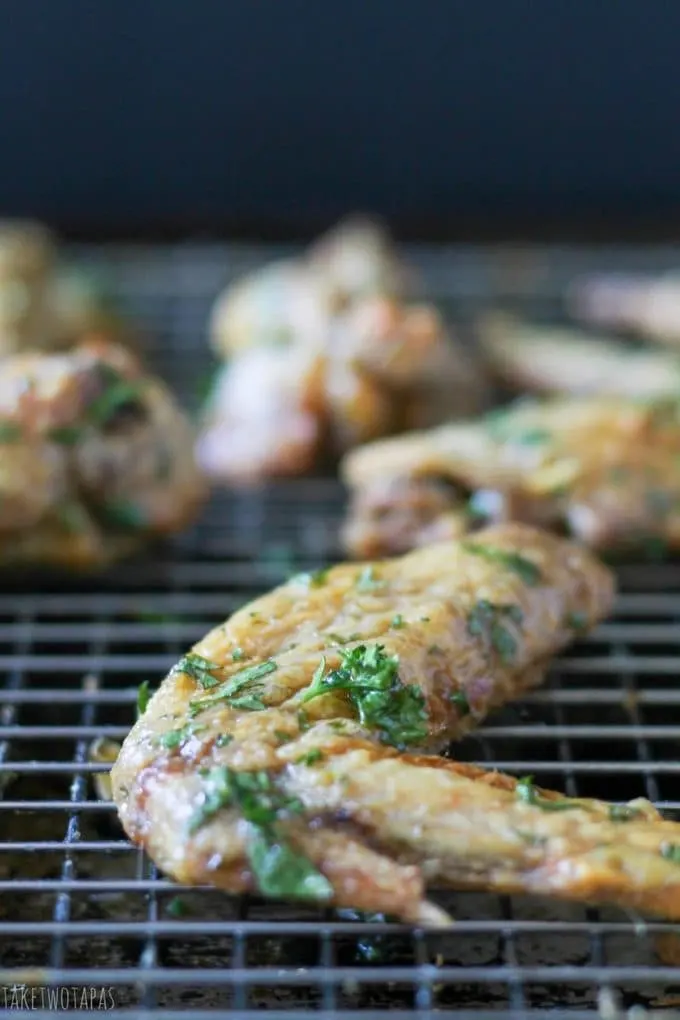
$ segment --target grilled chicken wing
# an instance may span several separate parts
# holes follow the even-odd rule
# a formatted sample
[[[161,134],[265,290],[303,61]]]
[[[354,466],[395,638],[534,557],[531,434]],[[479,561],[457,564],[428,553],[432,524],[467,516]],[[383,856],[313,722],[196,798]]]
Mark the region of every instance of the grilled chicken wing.
[[[63,354],[31,352],[6,358],[0,365],[0,565],[20,563],[82,569],[102,566],[135,549],[145,540],[177,531],[192,519],[205,496],[205,487],[193,460],[193,430],[162,383],[144,374],[134,357],[122,348],[94,340]]]
[[[217,301],[211,323],[212,344],[219,355],[233,357],[219,373],[207,409],[197,454],[206,472],[217,480],[240,483],[274,476],[305,473],[361,443],[409,428],[423,427],[480,410],[487,392],[480,369],[450,334],[437,311],[431,305],[405,301],[402,269],[383,233],[368,224],[351,222],[330,233],[299,260],[285,260],[263,268],[226,291]]]
[[[667,882],[680,874],[656,854],[661,843],[680,833],[680,827],[657,822],[652,806],[630,807],[630,827],[610,823],[606,806],[587,801],[575,807],[571,823],[544,810],[541,793],[526,786],[520,797],[512,779],[403,750],[436,750],[474,725],[493,707],[539,682],[551,656],[570,641],[576,629],[592,627],[611,608],[612,576],[582,548],[530,528],[512,525],[481,532],[475,544],[443,543],[393,561],[343,566],[296,578],[248,606],[205,637],[171,671],[126,740],[112,772],[113,795],[126,831],[162,868],[183,882],[209,882],[232,891],[256,890],[268,896],[301,897],[367,910],[384,910],[414,921],[441,920],[441,913],[424,900],[425,884],[551,892],[565,897],[606,898],[656,907],[663,901],[651,869]]]
[[[343,463],[344,478],[354,493],[343,537],[349,550],[358,557],[390,554],[443,538],[459,536],[481,521],[515,520],[567,531],[599,551],[658,551],[680,547],[680,406],[674,401],[647,402],[603,397],[519,403],[471,424],[462,423],[372,444],[350,454]]]
[[[571,329],[531,325],[504,314],[485,317],[479,324],[479,336],[482,348],[489,364],[498,378],[514,387],[545,393],[582,395],[593,394],[645,397],[674,396],[680,392],[680,359],[670,352],[630,349],[620,342],[596,335],[590,335]]]
[[[571,313],[578,319],[599,328],[609,328],[627,331],[653,341],[676,347],[680,345],[680,274],[676,271],[655,277],[619,274],[602,274],[578,280],[573,283],[567,296],[567,304]]]
[[[102,285],[81,271],[65,270],[60,266],[56,241],[47,229],[36,223],[8,221],[0,224],[0,357],[27,350],[64,350],[92,335],[134,344],[132,333],[115,310]]]

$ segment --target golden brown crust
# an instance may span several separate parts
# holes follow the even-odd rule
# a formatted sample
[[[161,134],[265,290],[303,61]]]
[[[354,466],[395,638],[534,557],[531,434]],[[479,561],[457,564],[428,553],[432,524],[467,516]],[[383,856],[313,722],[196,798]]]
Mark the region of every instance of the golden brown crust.
[[[207,492],[194,462],[192,428],[164,385],[143,372],[135,358],[124,349],[97,339],[62,354],[24,353],[5,360],[0,371],[0,443],[3,453],[0,469],[0,565],[19,563],[81,570],[101,567],[127,554],[145,542],[180,530],[193,519]]]
[[[239,611],[227,623],[209,633],[167,677],[126,740],[112,774],[113,793],[125,830],[166,870],[182,881],[209,881],[233,891],[254,888],[255,880],[245,857],[249,831],[229,806],[191,832],[188,821],[205,801],[204,770],[222,766],[241,772],[264,771],[283,794],[305,805],[303,813],[283,819],[286,837],[332,884],[334,903],[360,909],[387,910],[410,920],[431,921],[442,917],[422,897],[429,882],[528,887],[542,884],[523,841],[510,831],[492,853],[494,824],[480,838],[481,870],[466,871],[461,851],[478,811],[494,808],[499,826],[513,798],[513,780],[425,755],[399,753],[388,745],[401,740],[368,714],[360,723],[350,698],[338,689],[309,700],[310,686],[354,651],[375,650],[399,671],[391,700],[408,690],[421,707],[422,730],[410,732],[404,743],[423,749],[438,749],[482,719],[490,709],[540,681],[550,656],[569,642],[576,628],[590,628],[609,610],[613,594],[611,574],[580,547],[526,527],[512,525],[482,532],[476,546],[446,542],[393,561],[334,567],[323,579],[297,578]],[[256,686],[257,703],[238,704],[227,694],[244,670],[265,666]],[[207,690],[195,673],[195,663],[207,662],[214,673]],[[531,829],[544,814],[524,804],[518,814]],[[498,870],[507,844],[519,870]]]
[[[424,484],[446,487],[440,511],[427,517],[411,513],[399,532],[399,549],[427,541],[428,530],[453,519],[461,530],[474,526],[474,515],[493,520],[517,520],[568,532],[599,551],[643,550],[660,541],[673,550],[680,546],[680,405],[674,401],[640,401],[615,397],[585,398],[518,404],[470,424],[451,425],[369,445],[346,456],[342,473],[353,494],[344,538],[353,555],[364,556],[367,548],[384,555],[393,550],[394,519],[405,512],[400,492],[422,493]]]

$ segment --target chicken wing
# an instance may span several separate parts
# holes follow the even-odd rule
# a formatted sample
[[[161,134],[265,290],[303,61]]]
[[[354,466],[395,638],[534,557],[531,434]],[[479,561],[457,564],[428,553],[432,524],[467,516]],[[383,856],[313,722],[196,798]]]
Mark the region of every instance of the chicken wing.
[[[512,525],[485,530],[474,543],[442,543],[392,561],[342,566],[297,578],[249,605],[204,638],[171,671],[128,736],[112,773],[112,790],[125,830],[165,870],[182,882],[209,882],[231,891],[255,890],[267,896],[300,897],[367,910],[383,910],[416,921],[442,920],[442,914],[424,900],[424,886],[434,881],[459,887],[545,891],[568,897],[599,897],[657,907],[670,902],[653,883],[652,866],[666,883],[677,872],[656,852],[680,827],[658,822],[652,806],[629,807],[630,825],[613,824],[607,806],[589,802],[573,803],[577,826],[543,805],[557,798],[507,778],[407,750],[434,751],[470,729],[493,707],[539,682],[551,656],[608,613],[613,597],[612,575],[583,548],[527,527]],[[622,863],[628,851],[648,866],[646,876],[630,874]]]
[[[8,221],[0,223],[0,357],[28,350],[65,350],[93,335],[135,345],[133,333],[116,310],[102,283],[91,274],[61,267],[56,240],[46,228],[33,222]]]
[[[63,354],[31,352],[6,358],[0,365],[0,565],[21,563],[79,569],[101,567],[139,547],[145,540],[179,531],[194,517],[207,492],[193,458],[193,430],[163,384],[145,374],[132,354],[122,348],[94,340]]]
[[[671,352],[631,349],[619,341],[570,329],[533,325],[506,315],[490,315],[480,321],[478,331],[481,347],[491,368],[500,380],[518,389],[545,393],[573,395],[614,395],[638,397],[676,396],[680,391],[680,359]]]
[[[640,401],[613,397],[524,401],[496,412],[475,423],[461,423],[370,444],[346,456],[342,473],[353,494],[343,537],[347,548],[358,557],[390,554],[443,538],[459,536],[484,521],[516,520],[569,532],[598,551],[659,553],[680,547],[680,405],[674,401]]]
[[[641,275],[609,274],[596,275],[575,281],[567,294],[567,304],[570,311],[577,319],[599,328],[608,328],[626,331],[647,339],[674,347],[680,346],[680,275],[677,270],[654,277]]]
[[[219,373],[208,405],[198,454],[205,471],[218,481],[241,483],[308,472],[334,460],[353,446],[409,428],[421,428],[480,410],[487,398],[484,376],[478,364],[455,338],[432,305],[406,300],[400,264],[385,235],[369,223],[350,221],[329,234],[300,259],[286,259],[260,269],[224,292],[216,302],[210,328],[212,344],[219,356],[232,358]]]

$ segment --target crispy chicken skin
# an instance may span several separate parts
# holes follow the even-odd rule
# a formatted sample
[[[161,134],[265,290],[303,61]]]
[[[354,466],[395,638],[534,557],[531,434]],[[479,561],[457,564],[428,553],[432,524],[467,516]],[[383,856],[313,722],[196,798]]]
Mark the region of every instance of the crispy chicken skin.
[[[171,671],[128,736],[111,774],[113,794],[125,830],[166,871],[182,882],[208,882],[234,892],[254,890],[273,896],[302,896],[356,909],[386,911],[412,921],[437,922],[445,917],[424,899],[426,884],[552,893],[569,898],[601,898],[667,910],[676,875],[680,909],[680,874],[656,854],[661,843],[680,834],[680,827],[660,822],[650,805],[640,806],[640,822],[613,826],[606,806],[588,802],[568,815],[543,811],[532,788],[521,802],[512,779],[426,755],[466,732],[493,708],[540,681],[551,656],[570,642],[576,629],[589,629],[609,611],[614,593],[611,574],[582,547],[523,526],[509,525],[481,532],[474,547],[454,542],[435,545],[396,560],[336,567],[321,575],[301,576],[245,607],[206,636]]]
[[[195,515],[207,493],[193,458],[193,432],[163,383],[143,373],[135,358],[124,348],[94,340],[64,353],[25,353],[6,358],[0,366],[0,565],[18,564],[78,569],[95,569],[131,552],[154,536],[165,536],[183,528]]]
[[[349,222],[319,241],[303,258],[274,263],[245,278],[218,298],[211,322],[212,344],[218,355],[232,359],[218,373],[206,410],[197,454],[205,472],[218,481],[246,483],[277,476],[304,474],[337,458],[355,445],[410,428],[423,428],[453,417],[477,412],[485,402],[486,388],[478,365],[450,333],[437,310],[429,304],[406,300],[400,264],[383,232],[368,223]]]
[[[127,343],[134,343],[132,332],[115,310],[103,287],[90,275],[79,270],[64,268],[61,264],[56,240],[46,228],[37,223],[20,221],[0,221],[0,357],[28,350],[64,350],[90,337],[96,336]]]
[[[341,472],[353,495],[343,537],[349,552],[358,557],[385,555],[424,544],[436,538],[456,537],[483,521],[516,520],[566,531],[600,552],[655,552],[680,548],[680,408],[675,401],[646,402],[614,397],[586,397],[533,403],[525,401],[493,413],[475,423],[454,424],[368,445],[346,456]]]
[[[614,274],[599,274],[574,281],[567,294],[567,305],[571,314],[579,320],[598,328],[609,328],[628,332],[652,341],[675,347],[680,346],[680,274],[674,271],[653,277],[638,275]]]
[[[680,359],[672,353],[655,350],[633,350],[616,340],[567,328],[558,328],[527,323],[506,314],[492,314],[479,321],[478,330],[481,347],[494,374],[503,382],[517,389],[549,394],[582,395],[614,395],[638,397],[676,396],[680,391]]]

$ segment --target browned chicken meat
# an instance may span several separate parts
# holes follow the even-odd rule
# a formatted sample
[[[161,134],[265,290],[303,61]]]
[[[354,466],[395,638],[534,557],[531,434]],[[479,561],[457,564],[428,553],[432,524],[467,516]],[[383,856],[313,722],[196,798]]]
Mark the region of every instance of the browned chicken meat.
[[[174,533],[192,520],[205,497],[205,486],[193,459],[193,430],[163,383],[145,374],[128,350],[102,341],[91,341],[64,353],[28,353],[7,357],[0,366],[0,565],[25,564],[77,569],[95,569],[131,552],[148,540]]]
[[[36,223],[8,221],[0,224],[0,357],[29,349],[44,350],[66,349],[91,335],[127,342],[133,341],[130,329],[116,312],[104,289],[93,276],[77,270],[64,268],[60,261],[56,242],[48,230]]]
[[[344,458],[343,476],[353,494],[343,540],[352,554],[361,557],[396,553],[439,539],[460,536],[483,522],[517,520],[569,533],[601,552],[632,552],[657,555],[680,546],[680,405],[674,401],[642,401],[613,397],[587,397],[537,402],[525,401],[493,413],[474,423],[454,424],[368,445]]]
[[[657,350],[631,349],[621,342],[598,335],[589,335],[574,329],[553,327],[526,323],[504,313],[486,316],[479,324],[479,339],[488,363],[497,377],[514,388],[542,393],[583,395],[590,394],[648,397],[676,396],[680,391],[680,359],[674,353]]]
[[[567,303],[570,311],[577,319],[595,326],[626,331],[650,340],[676,347],[680,345],[680,274],[676,271],[656,276],[613,274],[600,274],[575,281],[568,292]]]
[[[213,346],[220,355],[233,357],[218,374],[207,408],[197,454],[206,473],[218,480],[247,483],[272,476],[303,474],[363,442],[410,428],[422,427],[478,411],[485,399],[485,387],[478,366],[449,333],[439,314],[431,305],[404,300],[401,268],[384,234],[368,223],[349,223],[319,242],[304,258],[269,265],[224,293],[216,303],[211,329]]]
[[[660,820],[650,803],[638,802],[622,807],[587,800],[571,801],[510,778],[429,755],[476,724],[493,708],[540,681],[552,655],[610,611],[613,594],[612,575],[582,547],[524,526],[506,525],[481,532],[474,542],[445,542],[391,561],[346,565],[297,578],[244,608],[204,638],[174,666],[127,738],[111,774],[113,795],[125,830],[164,870],[182,882],[212,884],[234,892],[249,891],[387,913],[423,923],[447,920],[424,896],[427,885],[545,893],[566,898],[613,901],[680,917],[680,867],[667,849],[680,842],[680,826]]]

